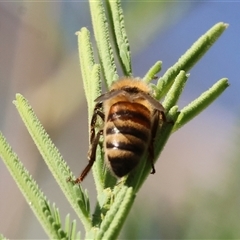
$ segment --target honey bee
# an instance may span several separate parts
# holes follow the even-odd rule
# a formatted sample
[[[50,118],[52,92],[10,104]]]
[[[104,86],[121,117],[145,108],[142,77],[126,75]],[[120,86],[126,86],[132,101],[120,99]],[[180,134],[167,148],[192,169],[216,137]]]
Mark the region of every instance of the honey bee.
[[[148,157],[150,161],[152,169],[151,173],[155,174],[154,161],[154,150],[153,145],[157,128],[166,120],[164,107],[157,100],[153,98],[151,88],[144,82],[139,79],[125,77],[113,83],[109,92],[101,95],[95,100],[96,104],[91,122],[90,139],[90,149],[88,155],[89,163],[83,171],[79,178],[74,181],[76,184],[82,182],[91,168],[95,160],[97,147],[101,135],[104,136],[105,163],[112,174],[119,178],[123,177],[132,171],[137,165],[147,150],[148,152]],[[104,123],[103,128],[95,134],[95,127],[98,116],[102,119]]]

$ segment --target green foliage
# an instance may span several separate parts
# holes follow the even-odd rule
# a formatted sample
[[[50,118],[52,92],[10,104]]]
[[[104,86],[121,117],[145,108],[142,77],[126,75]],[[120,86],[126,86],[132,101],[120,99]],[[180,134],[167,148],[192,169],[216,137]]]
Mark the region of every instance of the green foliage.
[[[177,63],[176,63],[166,71],[166,72],[158,81],[157,86],[156,97],[157,99],[161,99],[166,93],[169,89],[173,83],[173,82],[180,71],[183,70],[186,72],[190,70],[196,63],[207,51],[221,35],[228,26],[229,25],[221,22],[215,25],[197,40],[179,59]]]
[[[125,29],[123,12],[121,6],[120,2],[121,1],[118,0],[114,1],[108,1],[107,4],[108,8],[108,12],[110,16],[110,20],[109,21],[111,25],[111,28],[114,39],[113,43],[114,43],[117,50],[117,55],[122,67],[125,76],[131,76],[132,73],[131,60],[130,48],[127,36]]]
[[[95,210],[91,212],[87,193],[82,190],[81,186],[74,185],[73,181],[66,181],[73,179],[73,174],[37,118],[27,100],[18,93],[14,102],[24,123],[50,170],[66,197],[85,227],[85,238],[90,239],[116,239],[135,199],[136,194],[149,174],[151,168],[146,155],[135,170],[116,184],[116,180],[109,172],[104,165],[104,154],[101,143],[97,148],[96,161],[92,169],[97,191],[97,202]],[[164,104],[168,121],[158,130],[154,147],[156,159],[161,152],[171,133],[177,130],[202,111],[225,90],[228,85],[227,79],[219,80],[216,84],[179,112],[177,102],[189,76],[185,74],[200,58],[218,38],[228,25],[222,23],[218,23],[198,40],[179,60],[176,64],[167,71],[158,81],[157,85],[153,87],[157,100],[165,96]],[[88,105],[88,118],[91,118],[94,106],[94,99],[98,97],[101,91],[100,74],[103,73],[107,89],[118,77],[113,51],[110,40],[109,26],[102,1],[89,1],[95,38],[96,40],[100,64],[95,62],[89,30],[82,28],[77,34],[78,38],[80,63],[85,92]],[[50,208],[47,199],[39,189],[35,182],[23,166],[2,135],[0,135],[1,147],[0,154],[9,170],[40,222],[51,239],[67,238],[72,239],[80,238],[80,233],[76,234],[76,221],[70,223],[69,214],[65,221],[65,231],[61,227],[59,210],[54,206]],[[116,53],[124,74],[128,77],[132,75],[130,49],[126,33],[120,1],[109,1],[107,5],[107,10],[110,17],[110,25],[114,43],[116,47]],[[146,74],[143,80],[149,83],[161,69],[161,62],[157,61]]]
[[[92,45],[90,41],[90,33],[86,28],[82,28],[81,31],[76,33],[78,37],[79,57],[82,74],[83,84],[88,106],[89,110],[89,114],[88,116],[89,122],[94,108],[94,104],[95,96],[99,96],[101,91],[100,69],[100,65],[95,63],[93,53]]]
[[[62,228],[58,209],[57,209],[54,204],[51,208],[46,197],[40,190],[37,184],[19,160],[17,156],[13,151],[1,133],[0,134],[0,154],[4,162],[15,181],[26,199],[26,200],[38,219],[41,223],[46,232],[51,239],[58,239],[67,238],[72,235],[75,236],[75,234],[71,230],[69,233],[69,227],[70,223],[68,219],[68,225],[67,223],[64,231]],[[76,223],[71,223],[74,225]]]
[[[161,61],[157,61],[149,70],[144,77],[143,80],[144,81],[148,83],[150,83],[152,80],[153,79],[156,77],[157,73],[161,71],[162,63]]]
[[[116,65],[114,61],[114,57],[112,47],[110,43],[110,39],[109,34],[108,25],[102,1],[89,1],[90,8],[95,39],[97,44],[99,57],[103,72],[105,81],[108,88],[111,86],[112,82],[117,80],[119,78],[116,69]]]
[[[1,233],[0,235],[0,240],[7,240],[7,238],[5,238]]]

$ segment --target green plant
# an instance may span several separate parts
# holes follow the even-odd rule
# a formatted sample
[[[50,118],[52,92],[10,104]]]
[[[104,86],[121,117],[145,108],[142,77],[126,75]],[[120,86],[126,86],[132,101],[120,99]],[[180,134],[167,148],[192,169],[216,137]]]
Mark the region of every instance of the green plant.
[[[97,205],[91,214],[87,192],[67,179],[74,178],[73,174],[37,118],[27,100],[22,95],[17,94],[14,103],[22,119],[45,161],[64,194],[82,222],[86,230],[85,239],[116,239],[134,201],[136,194],[149,174],[151,166],[146,162],[146,155],[135,170],[117,184],[115,179],[104,166],[104,153],[102,148],[98,145],[96,160],[92,169],[97,191]],[[157,100],[164,98],[163,105],[166,110],[167,119],[175,124],[165,123],[157,133],[155,144],[155,155],[158,156],[161,152],[171,133],[176,131],[196,116],[217,98],[228,86],[228,82],[225,78],[220,80],[195,100],[179,111],[176,105],[188,78],[187,72],[205,53],[225,30],[228,24],[218,23],[197,40],[183,56],[158,80],[156,85],[152,85]],[[100,76],[102,72],[107,88],[119,78],[114,58],[113,49],[111,45],[108,25],[102,1],[89,1],[94,31],[100,63],[95,62],[92,45],[90,39],[90,32],[84,27],[77,33],[78,39],[80,62],[84,87],[88,105],[88,119],[90,120],[94,106],[94,99],[100,95],[101,89]],[[71,239],[80,239],[80,233],[76,233],[76,225],[75,220],[71,223],[67,215],[64,228],[62,227],[59,210],[53,204],[51,208],[49,202],[22,164],[5,139],[0,133],[0,154],[4,162],[48,235],[52,239],[66,238]],[[122,9],[119,1],[113,1],[107,0],[107,8],[113,41],[121,68],[125,76],[132,76],[130,48],[125,30]],[[149,83],[161,69],[161,64],[159,60],[146,74],[143,80]]]

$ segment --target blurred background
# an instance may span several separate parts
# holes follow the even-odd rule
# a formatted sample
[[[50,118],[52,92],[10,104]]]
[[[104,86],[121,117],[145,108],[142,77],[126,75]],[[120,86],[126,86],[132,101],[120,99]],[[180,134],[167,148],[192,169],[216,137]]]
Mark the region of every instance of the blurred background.
[[[180,109],[197,97],[221,78],[228,77],[231,85],[212,105],[195,119],[171,136],[156,166],[156,175],[150,175],[140,191],[121,234],[121,239],[178,239],[182,238],[215,239],[240,239],[240,152],[238,147],[240,142],[239,119],[240,110],[239,77],[240,55],[240,3],[220,1],[216,2],[206,1],[169,2],[159,1],[150,2],[134,1],[123,1],[122,5],[125,13],[125,22],[131,47],[134,76],[144,76],[148,69],[158,60],[163,60],[163,68],[159,75],[160,76],[203,34],[216,23],[222,21],[229,24],[229,27],[209,51],[191,71],[188,83],[179,102]],[[58,206],[62,217],[70,212],[72,219],[77,218],[56,183],[31,139],[12,102],[16,93],[20,93],[28,99],[38,117],[76,176],[80,173],[87,163],[88,139],[87,107],[84,95],[79,64],[76,31],[85,26],[92,32],[88,2],[52,1],[40,2],[18,1],[18,2],[0,2],[0,129],[48,198]],[[43,239],[47,237],[16,185],[2,161],[0,163],[0,232],[10,239]],[[88,175],[82,186],[88,189],[93,207],[96,199],[92,175]],[[82,230],[81,222],[78,222],[78,229]]]

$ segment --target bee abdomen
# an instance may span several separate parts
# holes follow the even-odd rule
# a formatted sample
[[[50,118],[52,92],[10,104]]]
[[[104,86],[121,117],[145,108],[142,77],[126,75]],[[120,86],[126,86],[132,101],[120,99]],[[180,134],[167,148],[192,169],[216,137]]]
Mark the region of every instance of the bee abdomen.
[[[108,160],[111,167],[112,172],[119,178],[124,176],[133,170],[137,165],[140,159],[133,156],[124,157],[120,156],[111,157],[111,155],[108,155]]]
[[[147,141],[149,137],[149,133],[148,129],[141,129],[137,128],[137,124],[135,124],[135,126],[122,125],[120,125],[124,123],[120,123],[117,121],[113,124],[108,126],[106,130],[106,135],[111,135],[120,133],[123,135],[131,135],[146,142]]]
[[[117,142],[107,142],[106,144],[106,148],[109,149],[118,150],[127,152],[131,152],[133,154],[131,155],[140,156],[143,154],[145,148],[143,143],[138,144],[134,144],[130,142],[119,142],[115,141]]]
[[[116,176],[121,177],[129,173],[133,169],[134,169],[140,160],[146,149],[148,145],[150,137],[150,126],[151,128],[150,114],[149,110],[144,106],[138,103],[118,102],[112,106],[110,110],[105,128],[105,147],[107,159],[110,165],[113,172]]]

